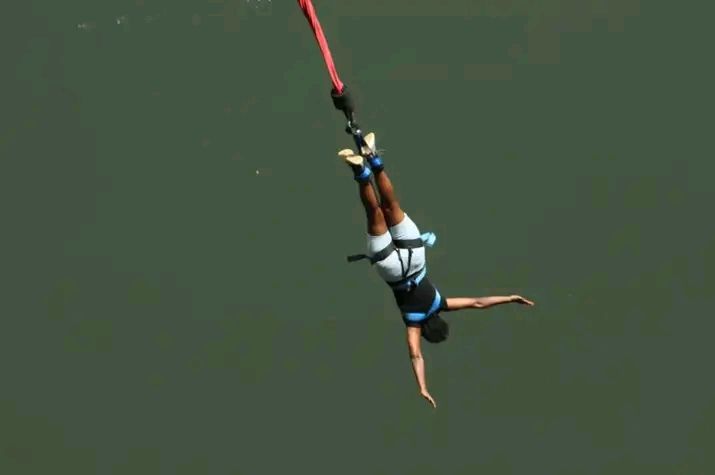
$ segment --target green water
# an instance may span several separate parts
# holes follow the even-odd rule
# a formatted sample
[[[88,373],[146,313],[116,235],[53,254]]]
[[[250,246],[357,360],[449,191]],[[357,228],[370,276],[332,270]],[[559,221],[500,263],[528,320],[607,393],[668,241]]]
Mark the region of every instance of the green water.
[[[360,123],[375,132],[403,206],[421,228],[438,233],[438,245],[429,252],[430,274],[444,295],[457,296],[520,293],[537,301],[534,309],[503,307],[488,311],[449,315],[453,332],[447,344],[425,348],[429,386],[440,407],[432,411],[417,393],[392,296],[367,265],[345,265],[345,255],[364,250],[364,220],[352,178],[334,152],[351,144],[330,101],[328,76],[306,23],[294,1],[170,1],[54,2],[35,0],[6,7],[0,133],[0,375],[0,474],[547,474],[705,474],[714,471],[715,384],[712,377],[713,186],[708,102],[707,29],[696,12],[659,10],[646,2],[353,1],[315,2],[342,78],[356,95]]]

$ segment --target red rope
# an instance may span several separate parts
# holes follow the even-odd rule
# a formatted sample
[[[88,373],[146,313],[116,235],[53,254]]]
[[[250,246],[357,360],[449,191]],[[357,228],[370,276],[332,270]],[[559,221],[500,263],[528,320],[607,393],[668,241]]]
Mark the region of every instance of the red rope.
[[[319,46],[328,70],[334,88],[338,93],[342,93],[344,86],[339,77],[333,61],[331,53],[329,49],[327,41],[321,27],[311,0],[298,0],[298,3],[301,8],[313,31]]]

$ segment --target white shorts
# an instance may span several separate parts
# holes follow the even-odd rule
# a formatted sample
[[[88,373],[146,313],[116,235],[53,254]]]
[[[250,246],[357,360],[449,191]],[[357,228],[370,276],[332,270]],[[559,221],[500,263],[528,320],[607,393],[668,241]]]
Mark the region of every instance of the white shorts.
[[[405,270],[405,275],[409,275],[421,269],[425,264],[425,247],[412,249],[412,255],[410,259],[410,249],[398,249],[392,252],[388,257],[381,261],[374,264],[379,275],[387,282],[396,282],[403,279],[403,266],[407,267],[409,262],[409,268]],[[367,254],[372,257],[375,254],[388,246],[393,239],[416,239],[420,238],[421,234],[417,226],[405,212],[404,219],[396,225],[389,228],[388,232],[378,236],[367,235]]]

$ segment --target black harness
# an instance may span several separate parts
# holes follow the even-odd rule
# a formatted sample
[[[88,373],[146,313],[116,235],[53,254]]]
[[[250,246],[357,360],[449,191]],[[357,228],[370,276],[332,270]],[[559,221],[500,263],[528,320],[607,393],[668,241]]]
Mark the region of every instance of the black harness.
[[[347,256],[348,262],[355,262],[365,259],[369,260],[372,265],[385,259],[395,251],[398,249],[409,249],[407,271],[411,262],[412,250],[419,248],[424,247],[424,241],[420,238],[416,239],[398,240],[393,240],[387,246],[371,256],[364,254],[358,254]],[[399,253],[398,253],[401,263],[403,262]]]
[[[387,246],[371,256],[364,254],[356,254],[347,257],[348,262],[355,262],[365,259],[369,260],[372,265],[385,259],[396,251],[400,263],[402,278],[399,282],[388,282],[388,285],[395,289],[405,288],[409,289],[419,284],[425,273],[424,267],[411,275],[408,275],[411,265],[411,261],[414,249],[425,247],[425,241],[421,238],[415,239],[400,239],[391,241]],[[408,249],[408,256],[406,266],[398,249]]]

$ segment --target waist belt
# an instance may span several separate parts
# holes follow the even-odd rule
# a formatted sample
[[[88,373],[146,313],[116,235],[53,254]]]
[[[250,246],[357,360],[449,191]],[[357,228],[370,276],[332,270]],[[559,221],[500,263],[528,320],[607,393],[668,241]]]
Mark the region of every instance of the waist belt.
[[[409,291],[418,286],[421,281],[423,280],[427,272],[426,265],[420,270],[405,278],[399,281],[395,282],[386,282],[393,290],[402,291]]]

